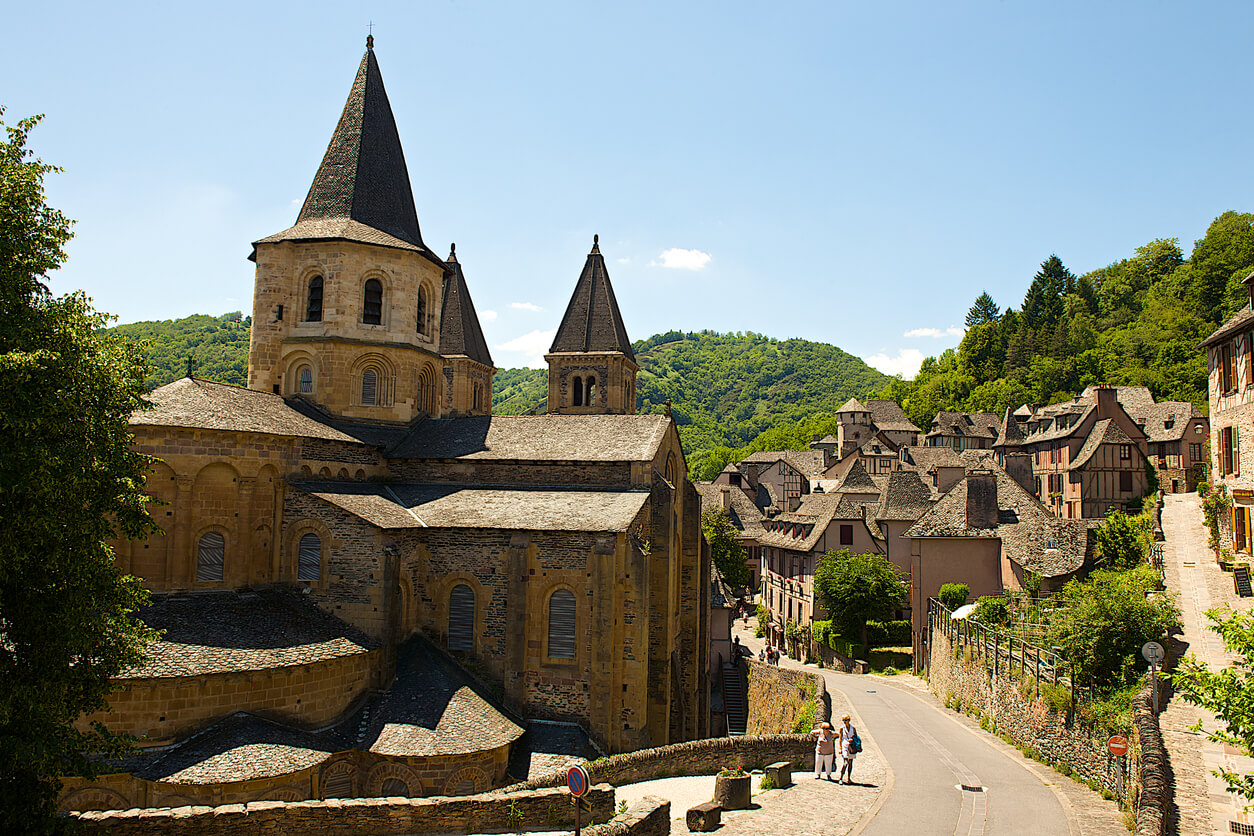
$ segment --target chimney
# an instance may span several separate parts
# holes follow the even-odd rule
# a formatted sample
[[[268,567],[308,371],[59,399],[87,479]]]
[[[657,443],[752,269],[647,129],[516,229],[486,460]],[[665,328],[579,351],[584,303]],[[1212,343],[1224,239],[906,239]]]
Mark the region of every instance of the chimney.
[[[724,512],[729,512],[731,508],[731,490],[727,487],[723,487],[720,492],[721,505]]]
[[[1098,420],[1112,417],[1116,413],[1117,397],[1117,388],[1103,385],[1096,388],[1097,416]]]
[[[996,476],[989,470],[973,470],[966,477],[967,489],[967,524],[968,528],[985,529],[996,527],[998,520],[997,491]]]

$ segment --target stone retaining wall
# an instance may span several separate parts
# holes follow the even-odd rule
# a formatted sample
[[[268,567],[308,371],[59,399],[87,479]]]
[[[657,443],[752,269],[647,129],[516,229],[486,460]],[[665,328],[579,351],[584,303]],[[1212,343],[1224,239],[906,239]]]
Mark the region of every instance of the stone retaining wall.
[[[808,734],[789,734],[711,738],[692,741],[612,756],[585,763],[593,781],[621,785],[668,777],[692,775],[710,775],[725,767],[738,767],[748,770],[783,760],[790,761],[798,771],[812,769],[814,762],[814,739]],[[508,787],[506,791],[520,792],[545,787],[565,787],[567,771],[563,768]]]
[[[583,836],[670,836],[671,830],[670,802],[654,796],[646,796],[607,823],[582,829]]]
[[[929,683],[931,690],[948,703],[959,698],[963,707],[970,706],[994,722],[997,731],[1008,735],[1017,745],[1034,750],[1045,762],[1067,764],[1073,772],[1122,797],[1118,776],[1118,759],[1109,754],[1105,746],[1106,735],[1073,720],[1069,725],[1067,718],[1055,713],[1037,691],[1032,678],[1018,679],[1002,671],[995,677],[979,656],[961,652],[956,655],[947,636],[940,629],[931,632],[929,668]],[[1136,753],[1134,748],[1129,754],[1129,774],[1136,774]]]
[[[569,791],[563,787],[507,793],[499,792],[453,798],[367,798],[293,802],[268,801],[212,807],[140,809],[72,814],[89,834],[120,836],[270,836],[277,833],[326,834],[368,836],[460,832],[479,833],[525,829],[553,829],[574,823]],[[594,822],[609,822],[614,815],[614,788],[603,784],[592,787],[587,795],[593,810],[588,818]],[[634,817],[641,830],[606,830],[603,836],[631,833],[649,836],[665,831],[651,829],[657,814],[638,807]],[[664,818],[669,825],[669,804]]]
[[[749,665],[747,702],[748,708],[746,731],[748,735],[807,733],[819,723],[830,720],[830,710],[823,676],[809,672],[748,660]],[[808,706],[812,706],[811,719],[802,723],[806,728],[800,730],[797,726]]]
[[[1132,698],[1134,722],[1134,743],[1140,754],[1140,772],[1139,776],[1140,794],[1137,807],[1135,836],[1161,836],[1166,832],[1167,812],[1172,799],[1172,788],[1168,772],[1168,758],[1161,732],[1159,721],[1152,708],[1153,688],[1147,677],[1146,685]]]

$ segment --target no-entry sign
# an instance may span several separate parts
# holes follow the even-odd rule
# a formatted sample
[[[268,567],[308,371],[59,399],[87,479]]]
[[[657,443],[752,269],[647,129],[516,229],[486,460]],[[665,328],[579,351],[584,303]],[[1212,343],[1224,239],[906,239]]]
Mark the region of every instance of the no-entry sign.
[[[590,776],[586,768],[581,765],[574,765],[569,768],[567,774],[567,781],[571,794],[577,798],[581,797],[587,793],[590,787]]]
[[[1108,749],[1112,755],[1119,757],[1126,755],[1128,748],[1128,741],[1125,737],[1116,735],[1109,738],[1107,742]]]

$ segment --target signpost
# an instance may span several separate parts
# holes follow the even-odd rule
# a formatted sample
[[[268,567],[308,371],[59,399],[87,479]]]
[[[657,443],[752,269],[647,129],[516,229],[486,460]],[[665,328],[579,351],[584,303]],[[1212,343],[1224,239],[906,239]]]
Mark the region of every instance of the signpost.
[[[1107,742],[1107,747],[1111,754],[1117,757],[1121,757],[1125,756],[1128,750],[1128,740],[1124,737],[1116,735],[1110,737]]]
[[[589,773],[583,765],[577,764],[570,767],[567,772],[567,784],[575,803],[575,836],[579,836],[581,825],[581,798],[590,790],[591,782]]]
[[[1151,641],[1145,644],[1142,649],[1142,655],[1151,664],[1151,670],[1153,697],[1153,711],[1156,716],[1159,710],[1158,703],[1157,669],[1165,658],[1165,651],[1161,644]]]

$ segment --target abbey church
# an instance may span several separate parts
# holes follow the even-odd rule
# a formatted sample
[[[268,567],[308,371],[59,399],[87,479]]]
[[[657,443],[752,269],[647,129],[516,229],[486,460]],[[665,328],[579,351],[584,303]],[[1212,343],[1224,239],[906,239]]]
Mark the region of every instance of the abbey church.
[[[669,416],[635,414],[637,366],[599,245],[594,242],[577,279],[549,354],[548,415],[492,416],[493,365],[458,253],[435,254],[422,238],[400,139],[370,41],[340,119],[294,226],[253,243],[256,278],[247,389],[187,377],[152,392],[152,408],[131,418],[136,448],[157,458],[147,485],[162,535],[116,545],[120,568],[142,578],[155,597],[143,620],[166,632],[142,666],[124,673],[109,712],[90,718],[139,737],[140,750],[96,781],[67,784],[63,809],[106,809],[356,796],[465,794],[505,784],[527,728],[536,721],[567,723],[603,752],[625,751],[705,736],[709,729],[709,553],[700,532],[698,495],[688,479],[676,426]]]

